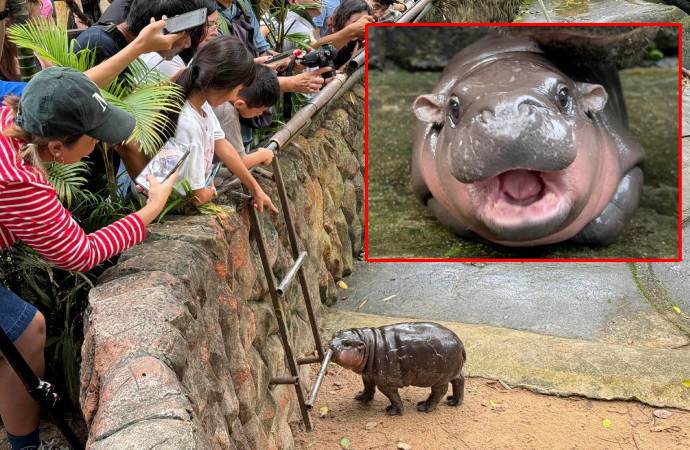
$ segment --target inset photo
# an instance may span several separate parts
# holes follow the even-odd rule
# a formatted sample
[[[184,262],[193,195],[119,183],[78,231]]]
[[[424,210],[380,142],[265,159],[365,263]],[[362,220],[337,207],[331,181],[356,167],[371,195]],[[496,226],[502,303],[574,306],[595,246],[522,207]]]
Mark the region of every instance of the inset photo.
[[[366,256],[367,261],[443,260],[680,261],[680,89],[682,80],[678,57],[681,26],[652,24],[544,25],[521,24],[491,25],[374,25],[368,27],[367,99]]]

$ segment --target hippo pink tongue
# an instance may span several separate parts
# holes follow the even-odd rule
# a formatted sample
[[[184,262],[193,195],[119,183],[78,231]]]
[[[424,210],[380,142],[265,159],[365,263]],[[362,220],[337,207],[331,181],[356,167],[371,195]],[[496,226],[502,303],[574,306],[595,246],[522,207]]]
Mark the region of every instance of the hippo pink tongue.
[[[519,203],[528,204],[537,199],[544,186],[543,180],[538,172],[527,170],[520,169],[516,170],[512,170],[502,173],[499,177],[501,184],[502,191],[512,199]]]

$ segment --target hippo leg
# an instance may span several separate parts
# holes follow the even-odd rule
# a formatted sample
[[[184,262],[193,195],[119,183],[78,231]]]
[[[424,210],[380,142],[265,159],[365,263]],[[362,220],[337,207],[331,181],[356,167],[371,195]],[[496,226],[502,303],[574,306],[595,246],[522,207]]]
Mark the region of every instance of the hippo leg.
[[[643,173],[639,167],[634,167],[623,176],[611,200],[600,215],[579,232],[572,240],[578,243],[597,245],[606,245],[613,242],[638,208],[643,182]]]
[[[455,406],[459,405],[463,403],[464,395],[464,390],[465,380],[462,374],[457,378],[450,380],[453,390],[453,394],[447,397],[446,403],[450,406]]]
[[[440,401],[446,393],[448,389],[448,382],[434,386],[431,387],[431,392],[428,398],[424,401],[417,403],[417,410],[424,412],[430,412],[434,410]]]
[[[386,408],[386,412],[391,416],[396,415],[402,415],[403,411],[403,404],[398,392],[397,388],[379,386],[379,390],[390,400],[391,404]]]
[[[366,403],[370,402],[373,398],[375,393],[375,383],[371,380],[363,376],[362,378],[364,386],[364,390],[360,391],[355,397],[355,399],[361,402]]]

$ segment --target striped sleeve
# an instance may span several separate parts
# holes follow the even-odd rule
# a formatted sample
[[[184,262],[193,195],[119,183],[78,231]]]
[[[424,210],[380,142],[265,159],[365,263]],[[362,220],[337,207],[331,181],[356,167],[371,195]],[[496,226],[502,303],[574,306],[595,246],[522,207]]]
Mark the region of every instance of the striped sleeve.
[[[136,214],[131,214],[91,234],[86,234],[59,201],[53,188],[42,183],[29,182],[6,183],[0,197],[0,229],[3,228],[17,240],[21,240],[57,266],[66,270],[82,272],[87,271],[96,265],[140,242],[145,238],[145,225]]]

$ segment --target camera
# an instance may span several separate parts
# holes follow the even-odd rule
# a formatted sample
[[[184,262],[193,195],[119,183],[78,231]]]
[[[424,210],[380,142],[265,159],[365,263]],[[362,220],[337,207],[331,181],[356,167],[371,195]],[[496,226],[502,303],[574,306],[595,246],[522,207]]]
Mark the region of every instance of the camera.
[[[336,48],[333,45],[327,44],[322,47],[306,54],[298,58],[298,62],[303,65],[310,68],[319,67],[319,68],[326,67],[334,67],[334,62],[337,52]],[[335,70],[332,70],[321,75],[324,77],[322,78],[327,79],[335,76],[336,74]]]

